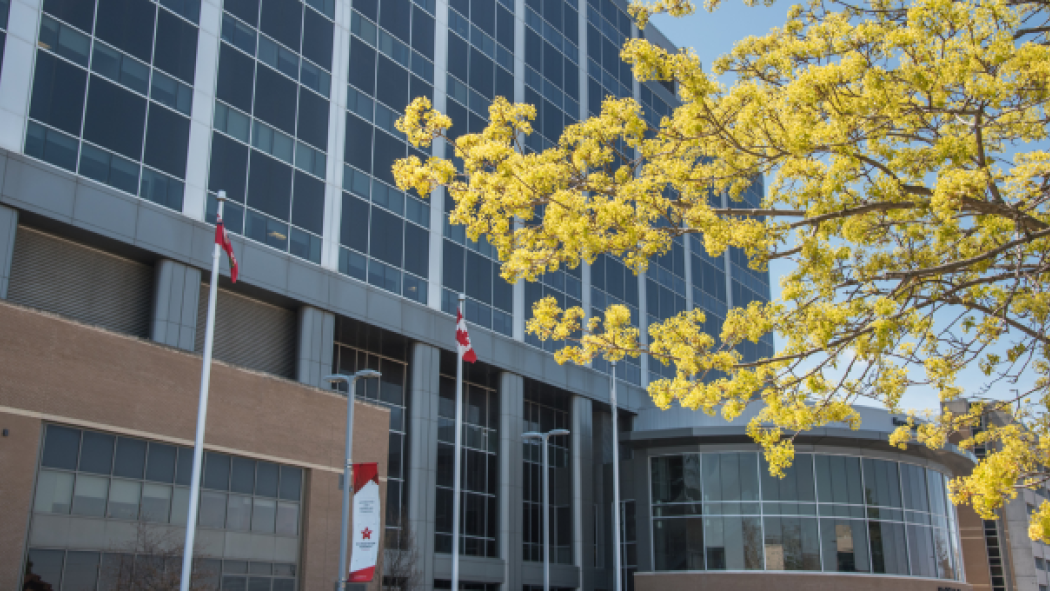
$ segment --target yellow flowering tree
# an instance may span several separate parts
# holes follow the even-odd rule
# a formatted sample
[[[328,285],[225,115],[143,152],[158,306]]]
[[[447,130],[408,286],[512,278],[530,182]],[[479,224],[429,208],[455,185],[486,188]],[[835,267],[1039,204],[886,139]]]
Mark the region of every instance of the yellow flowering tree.
[[[974,363],[1003,391],[1020,375],[1035,376],[1034,387],[1003,403],[978,405],[956,414],[945,412],[896,431],[891,442],[943,446],[951,435],[991,450],[970,476],[952,483],[954,500],[969,503],[986,518],[1020,487],[1042,485],[1050,473],[1050,421],[1047,417],[1050,295],[1050,152],[1035,148],[1047,140],[1050,85],[1050,5],[1044,0],[812,0],[792,8],[783,27],[742,41],[712,66],[715,73],[732,73],[737,81],[727,87],[708,74],[691,51],[670,53],[641,39],[628,40],[621,54],[640,80],[674,80],[682,104],[655,127],[648,125],[636,101],[607,98],[600,114],[565,129],[557,145],[538,154],[524,149],[523,137],[531,133],[535,108],[496,99],[485,131],[449,139],[450,120],[419,98],[397,124],[417,146],[446,141],[459,160],[406,158],[394,166],[399,186],[425,195],[443,187],[456,203],[450,222],[464,225],[471,239],[487,238],[498,251],[506,280],[525,280],[608,253],[640,272],[678,236],[696,234],[712,257],[731,247],[745,250],[752,268],[763,270],[772,259],[790,261],[778,300],[730,310],[718,336],[704,333],[704,312],[695,309],[649,327],[644,340],[621,305],[589,318],[580,308],[563,310],[550,298],[537,303],[527,329],[540,337],[566,341],[557,360],[585,364],[598,355],[611,360],[644,354],[676,369],[676,377],[649,384],[653,401],[664,409],[673,403],[733,419],[749,404],[761,408],[748,427],[777,474],[792,462],[794,435],[833,422],[860,425],[851,404],[864,397],[899,413],[901,397],[910,386],[933,387],[945,403],[965,394],[956,376]],[[688,14],[695,8],[686,0],[636,1],[631,12],[642,27],[653,13]],[[772,331],[779,335],[779,350],[771,357],[746,362],[735,348]],[[759,209],[741,204],[741,195],[759,175],[772,180]],[[1050,539],[1050,502],[1032,520],[1032,537]],[[971,437],[969,429],[993,411],[1009,420]],[[709,197],[724,194],[733,202],[729,209]]]

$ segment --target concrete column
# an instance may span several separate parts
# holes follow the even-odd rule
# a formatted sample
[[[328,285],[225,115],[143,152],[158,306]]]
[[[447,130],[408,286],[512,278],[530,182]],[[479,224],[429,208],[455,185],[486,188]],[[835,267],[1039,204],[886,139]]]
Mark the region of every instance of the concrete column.
[[[18,223],[18,211],[8,207],[0,206],[0,299],[6,299],[10,280],[11,269]]]
[[[448,213],[444,208],[445,190],[441,188],[430,194],[429,247],[429,269],[427,306],[440,311],[442,307],[443,263],[443,235],[445,220]],[[434,109],[442,113],[446,112],[447,96],[447,60],[448,16],[449,6],[447,0],[437,0],[435,10],[436,19],[434,61],[435,70],[433,103]],[[453,150],[447,146],[442,138],[434,142],[431,153],[436,157],[443,158],[451,157]],[[462,121],[454,123],[462,126]]]
[[[154,296],[150,336],[153,341],[188,351],[194,350],[201,280],[201,269],[170,260],[160,260],[155,266],[154,279]]]
[[[519,591],[522,586],[522,550],[523,540],[522,517],[523,495],[522,450],[523,414],[523,378],[519,375],[503,372],[500,377],[500,424],[499,428],[500,450],[499,503],[500,507],[499,528],[499,552],[505,563],[503,591]]]
[[[593,501],[592,514],[597,514],[596,534],[596,556],[587,566],[593,567],[588,589],[613,589],[612,569],[614,565],[611,542],[613,533],[612,524],[612,432],[611,413],[604,411],[592,413],[592,465],[590,472],[593,481],[592,488]]]
[[[297,380],[301,383],[317,387],[323,387],[322,378],[332,373],[335,321],[334,314],[309,306],[299,307],[298,322],[298,336],[296,364],[297,368]]]
[[[0,147],[15,153],[21,153],[26,130],[27,118],[29,112],[34,61],[37,44],[37,34],[39,30],[42,0],[25,0],[11,2],[7,26],[6,44],[3,52],[2,70],[3,74],[0,78]]]
[[[197,220],[205,220],[210,149],[217,82],[218,59],[223,9],[221,0],[204,0],[201,4],[192,106],[183,208],[184,215]]]
[[[338,2],[335,7],[330,111],[329,118],[329,132],[327,150],[325,196],[325,214],[323,228],[323,242],[321,265],[325,268],[338,271],[341,222],[342,187],[345,183],[344,175],[345,125],[347,114],[347,89],[350,57],[349,53],[350,41],[351,8],[349,2]]]
[[[574,516],[573,533],[574,564],[580,567],[580,579],[578,587],[582,589],[593,589],[591,565],[594,544],[593,479],[583,475],[593,464],[593,411],[591,399],[576,394],[572,401],[570,430],[572,441],[571,446],[573,511]]]
[[[413,535],[418,554],[419,579],[421,588],[428,590],[433,589],[434,573],[435,500],[436,485],[440,350],[429,345],[414,343],[411,350],[410,365],[410,389],[408,406],[406,492],[408,511],[406,518]]]

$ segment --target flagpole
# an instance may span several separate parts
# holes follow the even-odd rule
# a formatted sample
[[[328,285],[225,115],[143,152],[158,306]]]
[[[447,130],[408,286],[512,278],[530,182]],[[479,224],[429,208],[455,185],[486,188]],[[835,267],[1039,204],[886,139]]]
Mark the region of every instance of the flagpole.
[[[202,368],[191,483],[189,495],[189,505],[180,584],[180,591],[190,591],[194,548],[199,502],[203,457],[203,448],[214,338],[215,313],[217,297],[217,287],[219,275],[221,247],[217,241],[213,247],[213,256]],[[217,223],[221,220],[226,198],[225,191],[218,191]]]
[[[462,415],[463,399],[462,390],[463,352],[457,346],[455,428],[454,447],[453,526],[452,539],[452,568],[451,591],[459,591],[459,544],[461,501],[461,455],[462,433]],[[465,295],[461,293],[458,297],[459,314],[463,314]]]

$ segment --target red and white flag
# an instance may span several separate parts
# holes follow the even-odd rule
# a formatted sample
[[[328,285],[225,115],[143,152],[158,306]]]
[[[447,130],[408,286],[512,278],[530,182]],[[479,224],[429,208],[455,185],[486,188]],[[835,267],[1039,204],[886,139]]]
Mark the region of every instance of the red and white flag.
[[[238,275],[238,266],[234,254],[232,244],[221,217],[217,221],[215,239],[215,243],[220,245],[227,255],[231,272],[231,282],[236,283]]]
[[[377,463],[354,463],[353,468],[353,542],[347,583],[360,583],[371,582],[374,577],[380,545],[380,501]]]
[[[456,340],[460,357],[466,362],[473,363],[477,360],[477,356],[472,348],[467,330],[466,324],[461,310],[457,310]]]

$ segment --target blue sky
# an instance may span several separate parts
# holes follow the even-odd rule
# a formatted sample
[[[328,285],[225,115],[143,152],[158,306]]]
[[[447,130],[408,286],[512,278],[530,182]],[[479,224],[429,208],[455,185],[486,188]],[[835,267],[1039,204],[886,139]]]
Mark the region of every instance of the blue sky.
[[[651,22],[679,47],[690,47],[695,51],[706,68],[718,57],[729,52],[736,42],[749,36],[761,36],[772,28],[782,26],[785,21],[788,8],[797,2],[780,0],[771,7],[762,6],[748,7],[740,0],[726,0],[713,14],[703,10],[701,1],[696,14],[678,19],[659,14]],[[935,391],[923,388],[914,388],[905,396],[904,407],[919,410],[936,410],[939,404]],[[975,394],[989,380],[974,366],[964,371],[959,380],[959,384],[969,389],[968,394]],[[770,265],[773,297],[779,296],[779,276],[791,268],[785,263]],[[1009,387],[1031,387],[1031,379],[1027,384],[1009,385],[1001,383],[994,390],[984,393],[986,397],[1004,398],[1010,395]],[[723,84],[732,83],[731,78],[723,76],[721,80]]]

